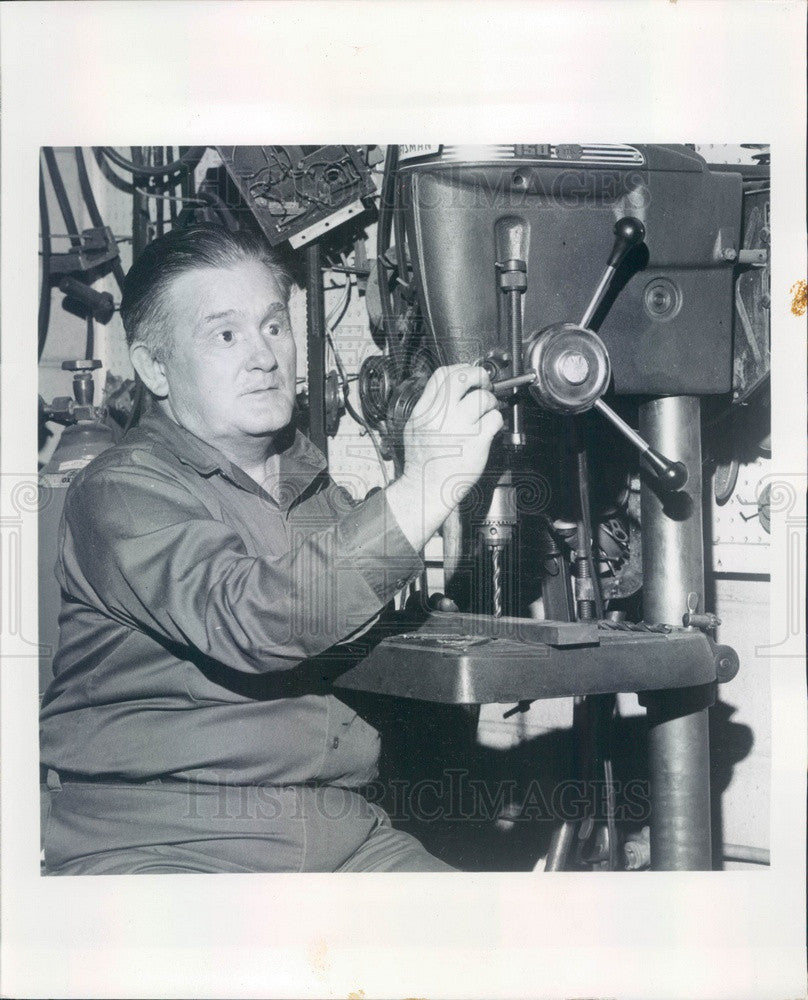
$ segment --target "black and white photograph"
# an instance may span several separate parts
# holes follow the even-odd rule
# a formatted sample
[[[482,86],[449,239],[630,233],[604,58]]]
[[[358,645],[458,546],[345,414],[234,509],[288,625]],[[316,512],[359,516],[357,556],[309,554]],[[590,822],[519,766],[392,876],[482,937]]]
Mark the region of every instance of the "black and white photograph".
[[[709,67],[666,119],[634,78],[615,113],[594,81],[560,86],[546,114],[517,115],[522,100],[476,90],[469,67],[455,91],[474,103],[453,119],[419,81],[412,100],[438,112],[427,128],[357,94],[340,123],[333,82],[310,53],[311,93],[288,78],[273,110],[253,39],[219,102],[200,51],[226,63],[209,30],[219,23],[232,51],[237,4],[207,4],[180,50],[187,88],[160,67],[165,107],[138,59],[117,121],[108,95],[128,88],[108,74],[70,86],[65,118],[38,95],[29,117],[13,102],[3,142],[3,711],[3,996],[474,997],[782,997],[805,989],[805,139],[764,113],[798,66],[783,66],[756,101],[722,97],[725,118],[709,107]],[[340,15],[379,14],[371,3],[303,4],[299,29],[321,47],[383,62],[395,28],[411,39],[416,7],[435,25],[453,20],[444,4],[390,4],[393,21],[371,44]],[[104,29],[75,4],[30,6],[71,30],[85,54],[117,27],[119,44],[144,11],[158,50],[196,6],[99,4]],[[660,7],[632,36],[647,41],[658,24],[684,39],[677,13],[717,30],[716,3],[616,4],[624,19]],[[591,3],[503,4],[503,17],[572,30]],[[747,45],[765,6],[796,27],[800,5],[747,2],[726,30]],[[290,3],[249,4],[264,37],[296,38]],[[5,45],[5,96],[20,101],[22,72]],[[479,52],[488,19],[464,4],[471,51]],[[11,4],[14,33],[34,30],[19,4]],[[620,21],[611,26],[614,52],[629,50]],[[605,87],[622,78],[617,62],[600,67]],[[409,80],[381,78],[404,103]],[[513,72],[528,75],[524,40]],[[199,109],[191,124],[172,108]]]
[[[44,148],[41,168],[40,429],[43,439],[40,547],[40,641],[56,652],[42,657],[43,872],[54,875],[194,872],[707,870],[768,863],[769,691],[753,647],[768,624],[770,468],[770,150],[766,144],[547,144]]]

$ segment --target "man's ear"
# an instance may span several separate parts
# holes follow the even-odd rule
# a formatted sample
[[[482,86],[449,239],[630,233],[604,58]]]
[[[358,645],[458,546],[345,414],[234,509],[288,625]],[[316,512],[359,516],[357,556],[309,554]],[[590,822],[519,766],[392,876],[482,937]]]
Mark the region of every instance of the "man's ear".
[[[130,349],[130,359],[141,380],[154,395],[159,398],[166,398],[168,394],[168,381],[166,377],[165,366],[162,362],[153,357],[148,347],[142,343],[134,343]]]

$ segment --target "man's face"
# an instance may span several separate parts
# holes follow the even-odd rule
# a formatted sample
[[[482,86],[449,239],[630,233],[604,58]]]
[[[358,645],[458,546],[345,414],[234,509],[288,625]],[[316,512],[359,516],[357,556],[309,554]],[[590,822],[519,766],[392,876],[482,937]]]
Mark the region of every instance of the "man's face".
[[[249,260],[226,267],[202,267],[179,275],[165,293],[172,325],[173,351],[165,363],[169,408],[179,424],[227,454],[270,438],[290,423],[295,400],[296,354],[285,297],[271,270],[259,261]]]

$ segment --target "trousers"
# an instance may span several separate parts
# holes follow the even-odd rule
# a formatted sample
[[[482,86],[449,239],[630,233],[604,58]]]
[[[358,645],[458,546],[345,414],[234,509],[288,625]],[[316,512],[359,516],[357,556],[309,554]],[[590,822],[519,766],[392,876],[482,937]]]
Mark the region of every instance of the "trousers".
[[[388,813],[353,790],[330,786],[243,786],[172,782],[134,784],[66,781],[44,792],[43,831],[44,867],[47,875],[284,872],[431,872],[456,870],[428,852],[413,836],[392,827]]]

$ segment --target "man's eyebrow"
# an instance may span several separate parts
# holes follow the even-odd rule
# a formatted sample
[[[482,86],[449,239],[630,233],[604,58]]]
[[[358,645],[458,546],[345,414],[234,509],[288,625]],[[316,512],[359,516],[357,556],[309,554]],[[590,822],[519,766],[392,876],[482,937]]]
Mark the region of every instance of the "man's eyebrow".
[[[266,320],[280,313],[285,313],[288,307],[286,303],[278,301],[271,304],[268,308],[264,318]]]
[[[201,320],[205,323],[212,322],[220,319],[233,317],[241,314],[243,310],[233,308],[205,315]],[[271,304],[267,309],[262,321],[264,321],[287,311],[287,307],[286,303],[278,301]]]
[[[235,309],[229,309],[223,311],[209,314],[203,317],[203,322],[208,322],[237,315],[239,311]]]

